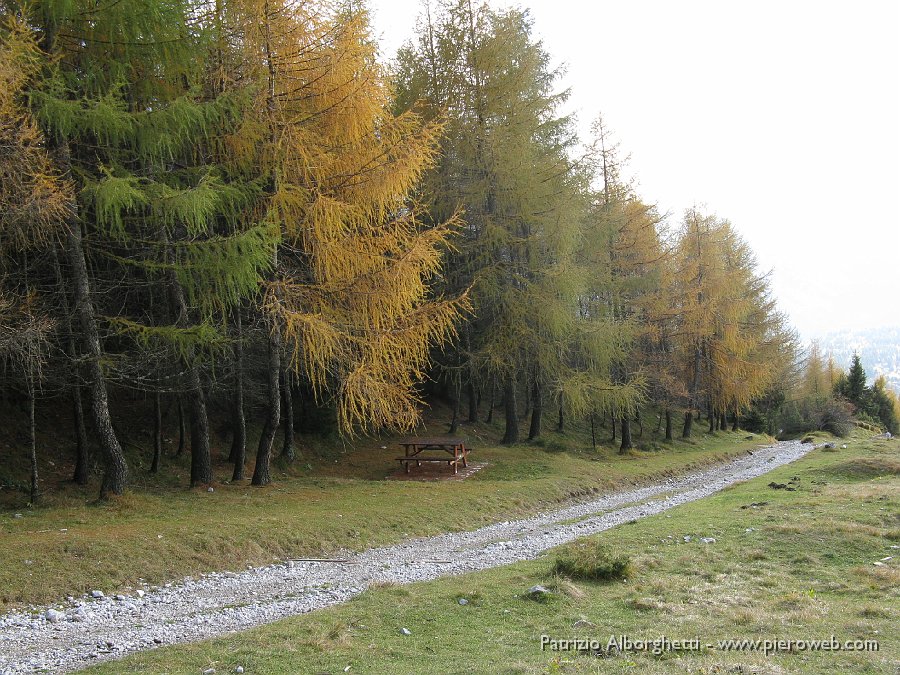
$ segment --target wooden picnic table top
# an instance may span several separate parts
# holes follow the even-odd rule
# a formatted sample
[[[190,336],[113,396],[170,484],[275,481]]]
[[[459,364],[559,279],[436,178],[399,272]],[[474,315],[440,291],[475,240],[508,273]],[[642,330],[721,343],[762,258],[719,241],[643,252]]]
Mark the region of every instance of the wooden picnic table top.
[[[466,439],[462,437],[443,436],[439,437],[406,437],[398,439],[398,444],[406,446],[456,446],[465,445]]]

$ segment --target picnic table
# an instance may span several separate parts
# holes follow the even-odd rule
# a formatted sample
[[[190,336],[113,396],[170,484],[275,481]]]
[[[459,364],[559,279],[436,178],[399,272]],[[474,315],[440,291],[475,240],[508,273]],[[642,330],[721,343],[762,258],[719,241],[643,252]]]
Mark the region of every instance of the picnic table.
[[[410,464],[414,462],[419,468],[422,462],[444,462],[453,467],[453,472],[457,475],[459,466],[467,467],[467,456],[470,450],[465,445],[465,439],[460,437],[408,437],[397,440],[404,449],[404,456],[396,459],[404,465],[406,473],[410,473]]]

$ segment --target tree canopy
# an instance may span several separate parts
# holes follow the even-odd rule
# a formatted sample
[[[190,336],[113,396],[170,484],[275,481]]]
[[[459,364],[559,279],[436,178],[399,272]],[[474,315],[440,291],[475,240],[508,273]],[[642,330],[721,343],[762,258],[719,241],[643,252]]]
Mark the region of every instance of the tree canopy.
[[[123,399],[145,406],[154,448],[151,471],[160,471],[166,422],[177,411],[179,452],[190,447],[192,486],[213,482],[219,426],[230,436],[234,481],[244,477],[249,416],[261,422],[252,483],[268,484],[275,439],[281,433],[283,460],[293,460],[298,411],[318,411],[342,437],[414,428],[424,402],[450,399],[452,430],[502,406],[506,444],[521,443],[520,423],[527,418],[529,441],[546,435],[545,410],[553,409],[558,432],[570,424],[610,422],[626,451],[642,414],[658,414],[671,440],[673,414],[684,414],[683,436],[703,411],[713,430],[784,402],[798,347],[748,244],[729,221],[695,207],[675,227],[623,177],[626,165],[600,116],[591,139],[578,139],[573,118],[560,112],[568,95],[527,11],[449,0],[425,5],[417,34],[387,67],[380,58],[364,6],[323,0],[192,0],[0,3],[0,349],[4,382],[33,408],[43,395],[72,401],[76,481],[85,482],[99,459],[102,495],[122,493],[129,479]],[[883,383],[870,390],[851,368],[844,395],[861,409],[893,410]],[[821,355],[811,352],[803,387],[808,394],[828,396]]]

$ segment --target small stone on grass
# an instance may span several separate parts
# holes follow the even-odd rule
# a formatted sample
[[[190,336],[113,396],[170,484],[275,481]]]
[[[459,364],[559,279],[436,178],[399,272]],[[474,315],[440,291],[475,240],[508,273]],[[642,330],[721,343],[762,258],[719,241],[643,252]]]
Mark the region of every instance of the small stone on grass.
[[[553,593],[548,589],[541,585],[534,585],[526,592],[525,596],[530,599],[541,602],[550,597]]]

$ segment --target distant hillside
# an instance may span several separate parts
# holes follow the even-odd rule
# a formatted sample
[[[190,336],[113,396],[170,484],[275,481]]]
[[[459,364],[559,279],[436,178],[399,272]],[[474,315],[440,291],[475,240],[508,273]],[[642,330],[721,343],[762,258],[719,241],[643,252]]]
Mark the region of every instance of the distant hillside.
[[[823,354],[832,353],[838,366],[846,370],[849,366],[854,351],[858,351],[870,383],[881,374],[885,375],[893,389],[900,394],[900,326],[864,330],[848,330],[830,333],[817,339]]]

